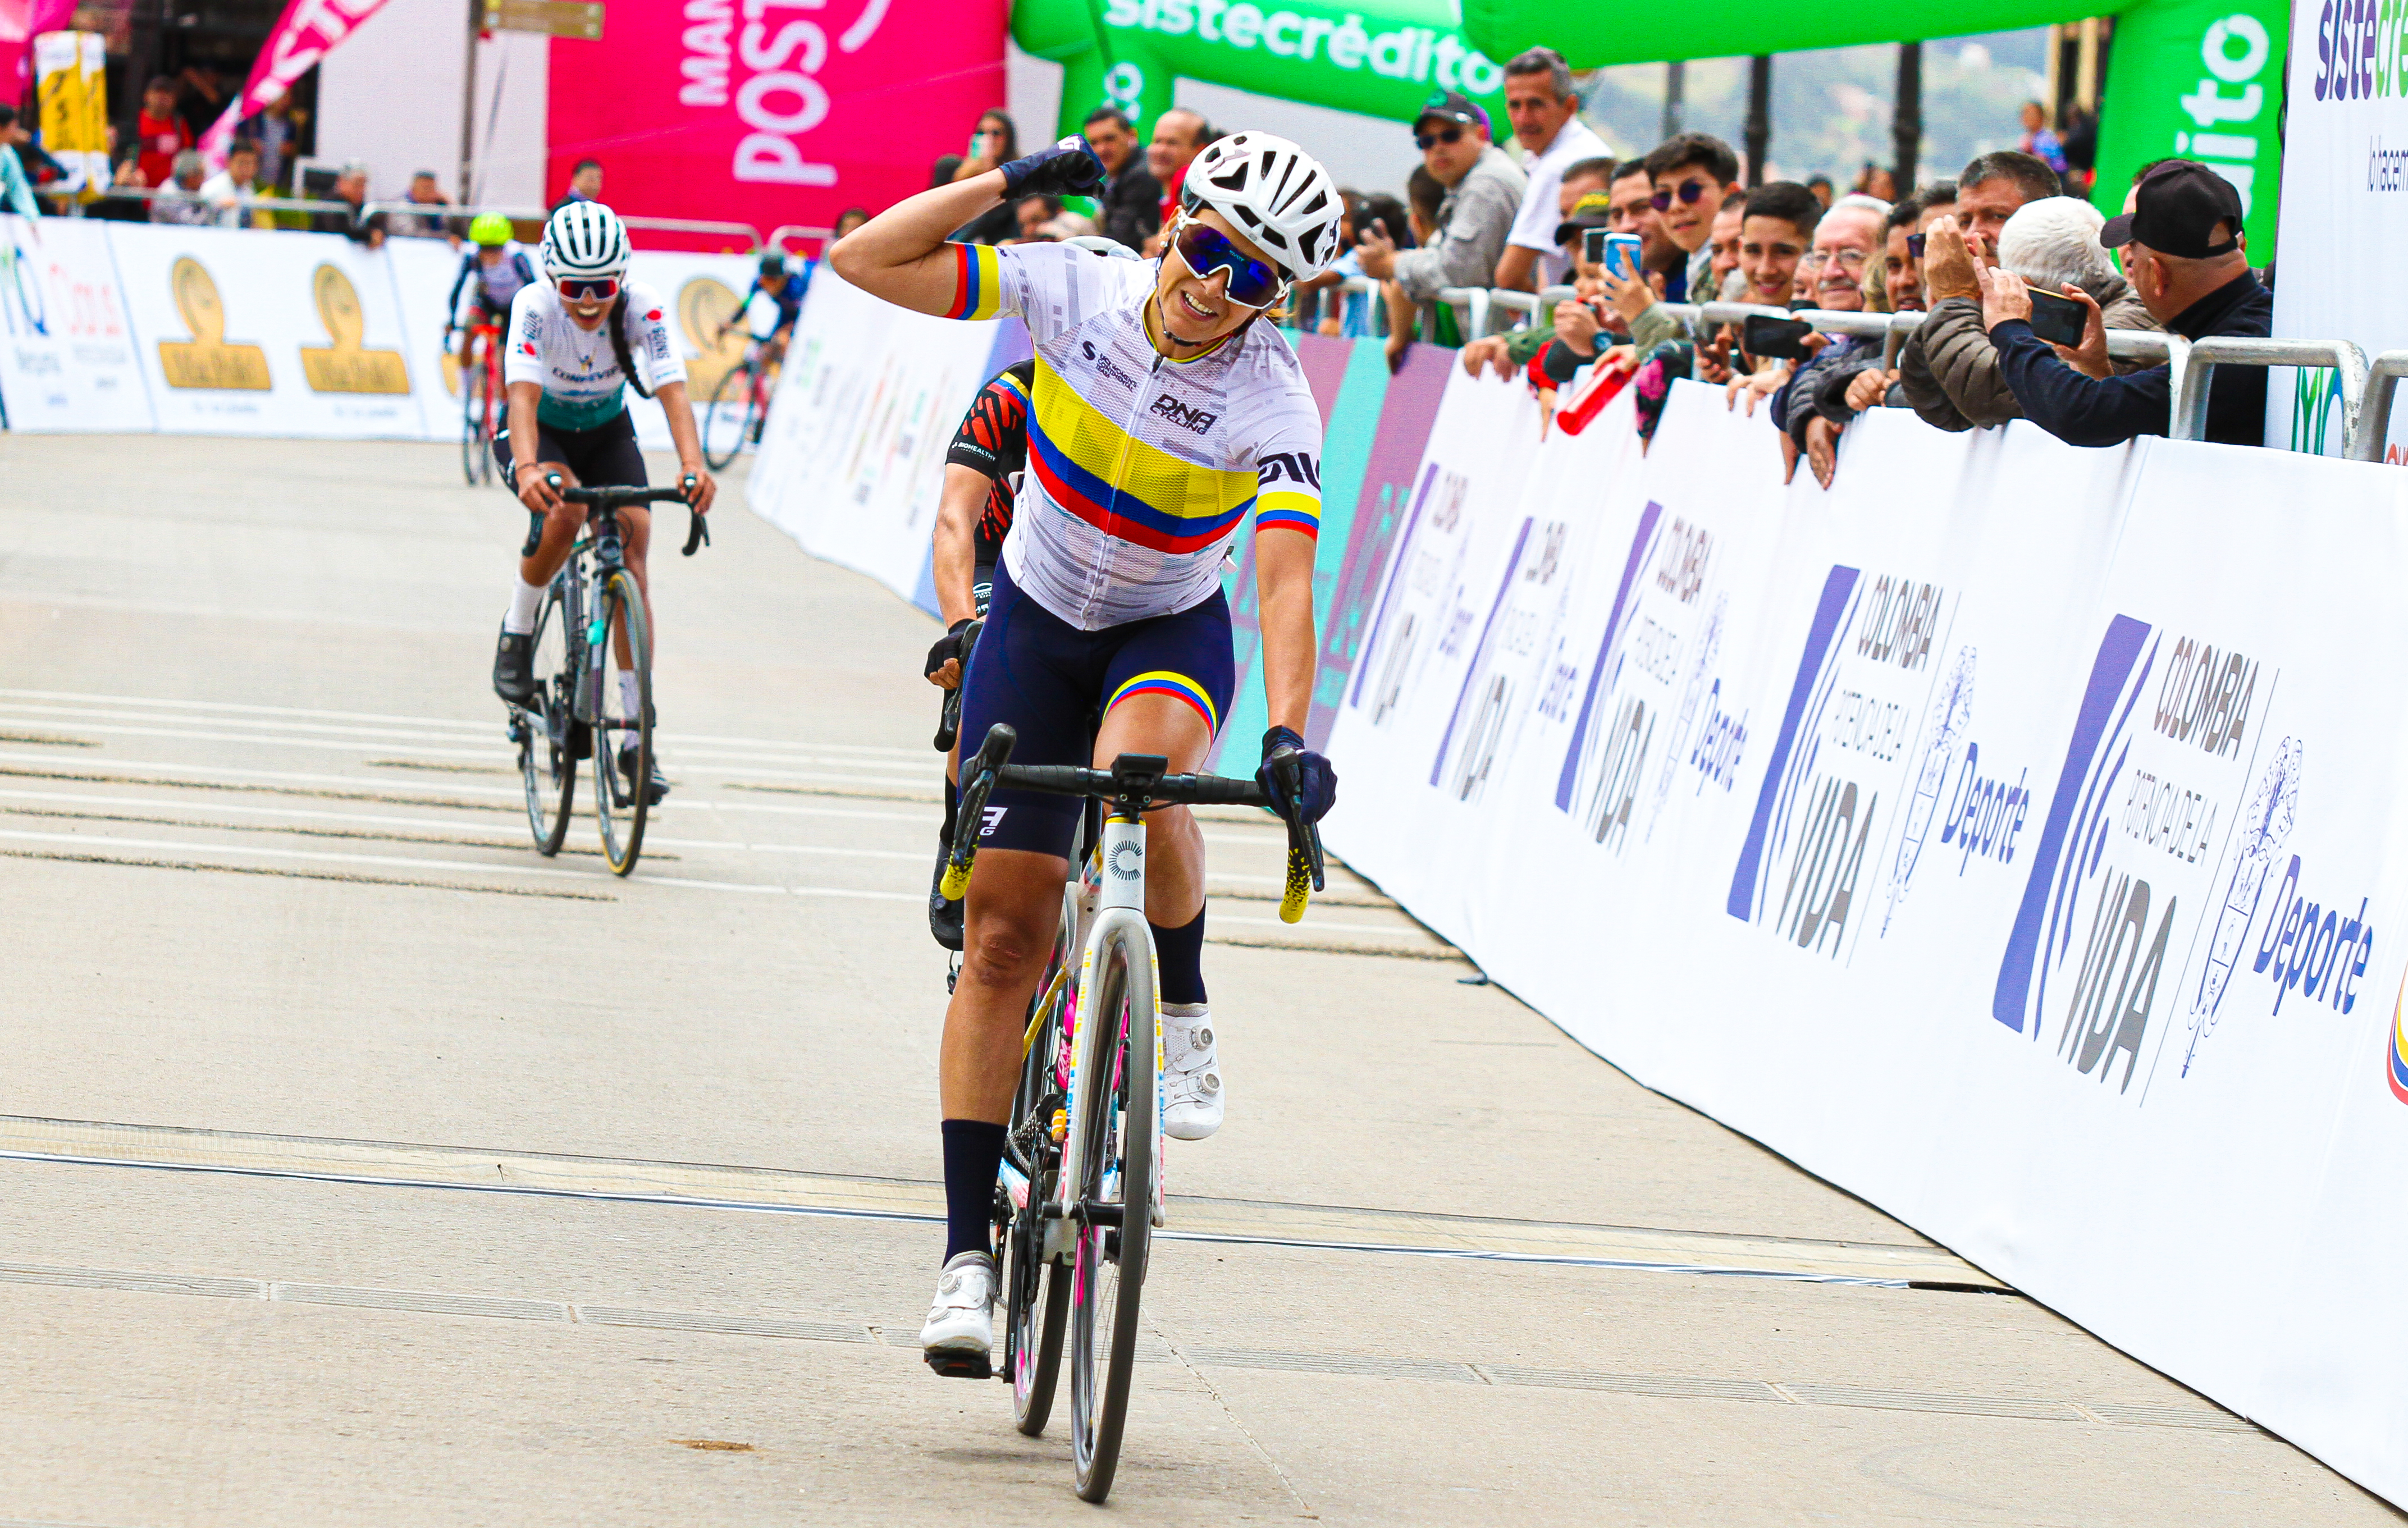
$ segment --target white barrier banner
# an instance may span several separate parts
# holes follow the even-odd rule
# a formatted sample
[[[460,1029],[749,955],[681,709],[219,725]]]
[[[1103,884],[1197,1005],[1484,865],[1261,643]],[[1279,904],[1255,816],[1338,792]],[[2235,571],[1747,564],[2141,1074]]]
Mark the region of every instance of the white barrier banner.
[[[950,321],[904,311],[848,286],[824,264],[812,282],[748,486],[749,506],[816,555],[868,574],[924,609],[935,610],[928,553],[948,447],[963,414],[985,381],[1008,362],[1028,353],[1025,331],[1015,322]]]
[[[0,394],[10,428],[21,431],[148,432],[154,427],[148,392],[136,353],[134,336],[103,223],[52,218],[37,221],[0,213]]]
[[[2391,1207],[2408,1189],[2408,1035],[2396,1012],[2406,948],[2378,940],[2408,864],[2396,784],[2408,687],[2381,658],[2408,639],[2397,489],[2374,468],[2157,439],[2114,450],[2071,450],[2028,427],[1948,436],[1879,411],[1852,428],[1833,490],[1783,483],[1773,433],[1683,383],[1643,458],[1619,403],[1580,436],[1539,438],[1535,407],[1517,388],[1457,376],[1450,385],[1328,749],[1345,783],[1327,842],[1526,1000],[1613,1063],[1887,1209],[2131,1352],[2306,1447],[2385,1494],[2408,1498],[2408,1407],[2388,1362],[2408,1333],[2392,1284],[2408,1242]],[[2268,506],[2313,505],[2284,519],[2273,555]]]
[[[289,436],[339,438],[428,438],[433,434],[415,391],[390,257],[334,236],[120,223],[109,226],[160,431],[174,434]]]

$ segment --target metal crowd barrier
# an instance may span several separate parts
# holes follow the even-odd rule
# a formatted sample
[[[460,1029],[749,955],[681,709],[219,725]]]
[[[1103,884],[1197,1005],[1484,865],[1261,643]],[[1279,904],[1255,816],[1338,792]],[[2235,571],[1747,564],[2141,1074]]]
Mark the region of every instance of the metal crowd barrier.
[[[821,245],[823,253],[835,236],[834,228],[805,225],[779,225],[771,230],[766,241],[767,246],[784,248],[784,241],[790,237],[815,240]]]
[[[2216,366],[2291,366],[2336,371],[2345,460],[2383,461],[2394,397],[2401,379],[2408,378],[2408,350],[2387,350],[2371,361],[2354,342],[2212,336],[2195,342],[2163,331],[2109,330],[2107,350],[2115,359],[2168,364],[2173,386],[2168,434],[2172,439],[2198,440],[2204,435],[2210,380]],[[1661,304],[1669,313],[1694,327],[1742,323],[1751,314],[1802,320],[1822,333],[1883,339],[1885,364],[1894,364],[1899,349],[1927,315],[1919,312],[1890,314],[1786,308],[1742,303]],[[1421,306],[1426,321],[1441,301],[1468,309],[1467,339],[1487,336],[1499,314],[1513,316],[1507,328],[1519,328],[1550,316],[1555,305],[1575,295],[1571,288],[1559,286],[1534,293],[1498,289],[1445,288]],[[1378,283],[1357,278],[1341,282],[1340,290],[1377,293]]]
[[[165,200],[192,203],[206,207],[213,216],[227,210],[251,211],[338,212],[347,216],[354,214],[354,206],[347,201],[267,196],[239,197],[230,206],[203,203],[196,193],[183,191],[180,187],[143,188],[112,185],[99,190],[93,200],[76,202],[65,216],[84,216],[91,206],[108,200],[138,200],[146,203]],[[36,195],[58,195],[36,190]]]

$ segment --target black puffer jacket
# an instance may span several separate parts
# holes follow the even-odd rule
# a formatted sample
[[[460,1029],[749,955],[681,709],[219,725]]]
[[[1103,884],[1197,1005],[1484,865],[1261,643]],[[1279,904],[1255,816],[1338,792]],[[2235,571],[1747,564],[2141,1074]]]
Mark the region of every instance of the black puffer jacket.
[[[1951,432],[1999,425],[2024,416],[2001,372],[1998,353],[1983,325],[1981,303],[1971,298],[1948,298],[1938,304],[1901,349],[1899,361],[1899,387],[1907,402],[1926,422]],[[2108,328],[2155,330],[2161,327],[2119,276],[2102,281],[2090,294],[2100,303]],[[2114,368],[2122,373],[2145,365],[2143,362],[2117,362]]]

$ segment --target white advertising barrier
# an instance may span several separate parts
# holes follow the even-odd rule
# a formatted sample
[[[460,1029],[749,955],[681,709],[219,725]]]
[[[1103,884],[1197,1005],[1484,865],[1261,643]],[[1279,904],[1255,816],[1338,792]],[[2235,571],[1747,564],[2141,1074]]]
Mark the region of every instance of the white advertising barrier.
[[[2355,341],[2370,355],[2408,345],[2408,295],[2396,281],[2372,278],[2368,252],[2400,249],[2408,237],[2408,71],[2399,67],[2401,21],[2392,12],[2344,0],[2300,0],[2291,7],[2280,210],[2280,256],[2273,313],[2274,335],[2338,337]],[[2269,378],[2268,444],[2334,455],[2342,450],[2342,404],[2333,372],[2276,369]],[[2230,135],[2220,122],[2259,107],[2260,89],[2203,82],[2197,99],[2186,99],[2210,135]],[[2408,410],[2396,415],[2383,458],[2395,464],[2408,459]],[[2237,35],[2227,46],[2233,52],[2258,53],[2255,38]],[[2276,38],[2275,56],[2284,56],[2284,39]]]
[[[1782,480],[1773,433],[1684,382],[1643,457],[1620,402],[1581,436],[1539,438],[1535,407],[1518,388],[1455,376],[1438,418],[1328,748],[1345,782],[1328,844],[1598,1054],[1893,1213],[2139,1357],[2286,1436],[2393,1500],[2408,1499],[2408,1399],[2394,1373],[2408,1324],[2395,1288],[2408,1236],[2393,1209],[2408,1192],[2408,1035],[2396,1010],[2408,943],[2375,936],[2408,891],[2398,781],[2408,688],[2388,658],[2408,637],[2400,488],[2373,467],[2155,439],[2111,450],[2071,450],[2028,427],[1949,436],[1880,411],[1852,428],[1833,491]]]
[[[33,220],[0,214],[0,393],[11,429],[25,431],[149,432],[154,427],[150,404],[104,224],[75,220]]]
[[[352,438],[427,438],[434,435],[416,388],[391,259],[337,236],[112,222],[109,231],[159,430],[164,433]]]
[[[867,574],[924,609],[935,610],[929,566],[930,544],[948,447],[964,412],[988,377],[1028,351],[1025,332],[1015,322],[951,321],[908,312],[849,287],[823,263],[812,282],[748,484],[749,506],[814,554]]]

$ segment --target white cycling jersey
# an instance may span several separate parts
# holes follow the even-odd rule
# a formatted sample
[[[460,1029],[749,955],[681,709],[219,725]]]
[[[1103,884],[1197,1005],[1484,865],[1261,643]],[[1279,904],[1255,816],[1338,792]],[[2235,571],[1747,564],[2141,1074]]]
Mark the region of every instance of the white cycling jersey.
[[[1257,527],[1318,534],[1321,416],[1294,352],[1272,324],[1258,321],[1194,361],[1164,359],[1145,336],[1143,316],[1156,285],[1156,263],[1108,259],[1068,245],[955,246],[958,285],[953,317],[977,320],[1017,313],[1029,329],[1037,356],[1027,430],[1027,471],[1002,556],[1014,583],[1053,615],[1089,632],[1191,608],[1217,591],[1225,548],[1253,510]]]
[[[577,325],[565,310],[556,289],[547,282],[523,287],[510,303],[509,342],[504,356],[505,383],[538,382],[544,389],[537,416],[541,423],[566,430],[590,430],[608,422],[624,409],[623,390],[627,379],[621,370],[607,323],[590,332]],[[667,330],[666,307],[657,293],[643,283],[624,282],[621,321],[631,356],[650,392],[685,379],[685,369]]]

